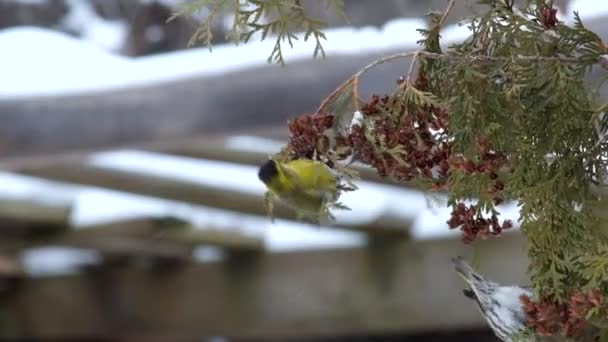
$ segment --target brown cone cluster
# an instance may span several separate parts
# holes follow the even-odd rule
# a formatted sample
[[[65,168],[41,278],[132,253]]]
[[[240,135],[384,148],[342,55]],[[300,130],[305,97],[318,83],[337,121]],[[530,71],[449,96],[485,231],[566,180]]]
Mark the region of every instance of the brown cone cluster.
[[[394,113],[394,108],[399,108],[396,103],[397,97],[373,95],[370,100],[362,105],[360,110],[365,118],[363,125],[353,125],[348,134],[336,137],[336,149],[342,151],[341,159],[351,154],[359,161],[376,169],[379,175],[401,181],[419,179],[431,184],[432,190],[447,190],[449,172],[457,170],[469,175],[487,175],[492,183],[484,195],[491,196],[493,203],[498,205],[504,201],[503,192],[505,185],[499,178],[499,170],[508,164],[507,158],[502,154],[492,149],[486,138],[480,137],[476,140],[477,156],[476,161],[469,160],[462,155],[454,153],[451,145],[448,141],[448,113],[446,109],[432,106],[422,106],[414,109],[404,106],[400,113]],[[322,113],[318,113],[311,115],[303,115],[289,122],[290,139],[288,145],[291,158],[312,158],[316,152],[322,154],[326,153],[329,146],[329,140],[324,133],[334,125],[334,116]],[[477,237],[486,238],[492,235],[498,235],[504,230],[512,227],[513,223],[508,220],[500,223],[495,212],[488,218],[484,218],[476,206],[467,206],[463,203],[457,203],[453,208],[452,215],[448,223],[451,229],[459,228],[463,233],[463,241],[467,243],[473,242]],[[401,78],[397,82],[399,87],[415,86],[423,91],[426,87],[427,81],[421,72],[414,85],[410,85]],[[389,118],[387,112],[393,113]]]
[[[589,312],[594,309],[598,309],[600,313],[606,316],[606,309],[604,297],[598,289],[584,291],[574,291],[567,299],[560,303],[550,298],[544,297],[535,302],[525,295],[520,298],[528,319],[528,326],[534,330],[537,335],[542,336],[550,336],[560,334],[569,337],[577,337],[582,335],[590,326],[586,319]]]

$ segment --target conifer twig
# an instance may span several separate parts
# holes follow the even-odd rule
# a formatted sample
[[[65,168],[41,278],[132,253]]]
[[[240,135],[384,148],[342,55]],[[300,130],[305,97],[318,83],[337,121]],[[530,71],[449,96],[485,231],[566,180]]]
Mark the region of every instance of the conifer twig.
[[[580,59],[576,57],[535,56],[500,57],[483,55],[468,56],[464,55],[459,56],[455,55],[418,50],[409,52],[398,53],[380,58],[366,65],[344,82],[338,87],[322,101],[316,112],[319,113],[323,111],[330,101],[340,94],[346,87],[352,85],[354,94],[355,108],[359,111],[359,79],[367,72],[373,68],[381,64],[398,59],[413,57],[407,75],[406,81],[410,83],[416,61],[419,56],[423,56],[426,58],[439,60],[458,61],[467,60],[474,63],[497,63],[507,61],[514,59],[534,63],[541,63],[557,61],[564,63],[580,63]],[[437,24],[441,26],[455,5],[455,0],[449,0],[447,6]],[[604,54],[599,57],[596,63],[600,65],[603,69],[608,70],[608,54]]]
[[[344,82],[333,91],[322,101],[320,105],[316,111],[316,113],[321,113],[329,103],[332,100],[337,96],[348,86],[352,83],[357,86],[358,86],[358,80],[355,80],[356,76],[356,74],[355,74]],[[355,100],[356,102],[359,98],[355,96]],[[359,94],[357,90],[355,90],[355,94]]]
[[[402,53],[381,58],[365,66],[343,83],[322,101],[316,112],[319,113],[323,111],[330,101],[340,94],[342,90],[343,90],[352,83],[354,96],[353,96],[355,103],[355,108],[359,111],[359,91],[358,89],[360,77],[369,70],[378,65],[396,59],[413,56],[413,59],[410,65],[407,78],[409,83],[417,57],[424,51],[420,50],[419,51]],[[445,21],[447,17],[455,5],[455,0],[448,0],[448,4],[441,17],[437,26],[441,26]],[[444,54],[433,54],[438,58]]]
[[[412,60],[410,63],[410,65],[406,78],[406,84],[412,84],[411,80],[415,65],[418,57],[421,51],[418,51],[414,53]]]
[[[438,23],[438,26],[442,26],[446,19],[449,14],[455,5],[455,0],[449,0],[447,6],[442,15]]]
[[[412,57],[418,55],[424,56],[425,58],[441,60],[456,61],[468,60],[472,62],[484,62],[495,63],[508,61],[513,59],[533,63],[542,63],[558,61],[565,63],[580,63],[580,59],[576,57],[558,57],[536,56],[499,57],[483,55],[467,56],[463,55],[459,56],[447,54],[424,51],[410,51],[386,56],[376,60],[366,65],[357,72],[332,92],[328,98],[333,97],[354,79],[359,78],[371,69],[381,64],[398,59]],[[608,54],[606,55],[601,55],[596,63],[608,71]]]

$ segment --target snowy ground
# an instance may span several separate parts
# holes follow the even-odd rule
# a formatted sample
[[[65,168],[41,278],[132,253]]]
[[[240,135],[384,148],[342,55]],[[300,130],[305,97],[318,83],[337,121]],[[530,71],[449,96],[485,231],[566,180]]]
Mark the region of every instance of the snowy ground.
[[[189,77],[222,73],[264,64],[272,48],[273,41],[255,42],[240,46],[216,46],[211,54],[206,48],[201,48],[136,59],[120,57],[107,51],[114,49],[122,29],[118,23],[105,23],[93,18],[86,8],[80,7],[80,12],[67,19],[69,25],[91,24],[86,35],[88,41],[78,40],[54,32],[32,28],[22,28],[0,31],[0,44],[3,51],[1,67],[0,98],[25,98],[37,95],[56,95],[94,91]],[[263,235],[269,250],[279,252],[301,249],[335,248],[361,245],[365,239],[362,234],[281,221],[271,225],[267,219],[100,189],[54,183],[0,172],[1,196],[46,198],[51,201],[74,201],[73,223],[81,227],[98,222],[139,215],[178,215],[206,228],[239,229],[249,234]],[[172,177],[250,192],[260,193],[265,189],[257,179],[255,167],[161,155],[137,151],[116,151],[96,155],[89,161],[96,165]],[[449,212],[446,208],[429,206],[422,193],[362,182],[359,191],[346,195],[343,201],[354,210],[350,214],[338,213],[338,219],[345,222],[370,220],[380,215],[393,215],[407,221],[414,219],[413,238],[430,239],[458,233],[449,231],[446,224]],[[327,34],[328,40],[325,45],[328,55],[355,53],[399,48],[412,49],[419,38],[414,29],[424,26],[422,20],[396,20],[388,23],[381,29],[367,28],[357,29],[345,28],[330,30]],[[24,252],[23,258],[27,271],[37,275],[73,271],[76,264],[95,262],[100,257],[92,251],[60,248],[46,248]],[[584,20],[608,13],[608,2],[578,0],[570,7],[579,11]],[[229,147],[239,149],[255,148],[271,154],[277,150],[277,142],[256,140],[254,144],[251,137],[239,137],[229,142]],[[285,53],[287,62],[310,57],[313,45],[300,43]],[[447,27],[443,34],[446,43],[465,38],[468,33],[465,27]],[[201,261],[217,259],[219,253],[212,248],[202,248],[196,253]],[[503,209],[503,218],[517,218],[517,208],[510,206]],[[413,32],[406,36],[402,32]]]

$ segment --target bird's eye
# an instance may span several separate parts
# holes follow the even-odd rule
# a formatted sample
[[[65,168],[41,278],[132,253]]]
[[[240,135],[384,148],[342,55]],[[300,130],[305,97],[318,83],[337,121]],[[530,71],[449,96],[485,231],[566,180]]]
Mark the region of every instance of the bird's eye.
[[[471,289],[463,289],[463,294],[467,297],[471,299],[475,299],[476,296],[475,295],[474,291]]]

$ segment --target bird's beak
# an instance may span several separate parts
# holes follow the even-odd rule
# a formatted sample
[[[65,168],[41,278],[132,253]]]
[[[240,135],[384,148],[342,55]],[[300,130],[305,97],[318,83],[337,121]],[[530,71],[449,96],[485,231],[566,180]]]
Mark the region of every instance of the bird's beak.
[[[472,284],[475,280],[479,280],[480,277],[462,257],[459,256],[452,258],[452,262],[457,273],[468,283]]]

